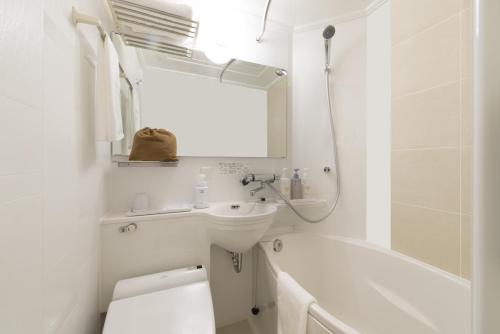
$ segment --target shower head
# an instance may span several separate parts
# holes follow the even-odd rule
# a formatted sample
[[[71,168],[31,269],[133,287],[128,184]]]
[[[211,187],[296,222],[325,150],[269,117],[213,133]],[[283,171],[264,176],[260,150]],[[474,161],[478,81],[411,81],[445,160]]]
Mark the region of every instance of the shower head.
[[[287,76],[288,73],[287,72],[285,69],[281,69],[279,68],[275,70],[275,74],[280,77]]]
[[[332,25],[328,25],[323,31],[323,38],[326,40],[328,40],[332,38],[335,34],[336,30],[334,26]]]
[[[335,27],[331,25],[328,25],[323,31],[323,37],[325,40],[325,71],[329,73],[331,69],[330,64],[330,41],[335,33]]]

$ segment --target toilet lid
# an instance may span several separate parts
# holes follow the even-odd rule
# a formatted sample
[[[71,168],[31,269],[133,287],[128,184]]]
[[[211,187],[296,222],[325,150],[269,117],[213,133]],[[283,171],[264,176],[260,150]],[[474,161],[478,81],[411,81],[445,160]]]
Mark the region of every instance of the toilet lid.
[[[215,326],[210,289],[207,280],[161,291],[113,301],[109,307],[104,327],[103,334],[215,334]]]

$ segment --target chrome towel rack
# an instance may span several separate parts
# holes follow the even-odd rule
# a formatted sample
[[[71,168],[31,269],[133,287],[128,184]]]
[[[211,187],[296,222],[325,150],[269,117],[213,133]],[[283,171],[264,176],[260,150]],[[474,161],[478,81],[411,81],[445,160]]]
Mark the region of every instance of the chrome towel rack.
[[[135,25],[154,30],[158,32],[164,32],[188,38],[194,38],[197,36],[199,23],[189,18],[174,14],[160,9],[148,7],[144,5],[125,0],[108,0],[114,19],[117,24],[119,23]]]
[[[176,56],[191,58],[193,53],[191,49],[173,44],[167,42],[162,40],[156,40],[148,38],[143,35],[130,32],[122,32],[121,35],[126,45],[164,53]]]
[[[107,0],[114,21],[126,45],[168,54],[181,57],[192,58],[193,50],[187,47],[175,44],[172,39],[188,39],[192,40],[197,37],[199,24],[197,21],[159,9],[150,7],[127,0]],[[139,30],[135,28],[139,26]]]
[[[100,20],[98,18],[81,13],[74,7],[72,9],[72,21],[75,26],[81,23],[94,26],[98,29],[100,36],[103,41],[106,37],[106,33],[102,27]],[[124,78],[128,85],[131,92],[133,91],[134,87],[132,83],[127,76],[121,64],[119,64],[120,75]]]

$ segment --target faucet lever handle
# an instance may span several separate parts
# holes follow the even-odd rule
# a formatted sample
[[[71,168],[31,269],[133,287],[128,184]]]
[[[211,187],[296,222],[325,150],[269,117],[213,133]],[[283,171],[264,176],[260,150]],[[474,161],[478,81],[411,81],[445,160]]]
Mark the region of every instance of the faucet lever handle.
[[[262,187],[264,183],[272,183],[277,180],[279,179],[276,174],[247,174],[241,179],[241,183],[245,186],[253,182],[260,182]]]

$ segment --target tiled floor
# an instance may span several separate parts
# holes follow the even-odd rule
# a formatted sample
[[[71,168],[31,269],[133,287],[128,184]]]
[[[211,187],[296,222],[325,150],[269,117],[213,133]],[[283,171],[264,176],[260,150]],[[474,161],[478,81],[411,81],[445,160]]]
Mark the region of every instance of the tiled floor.
[[[217,334],[253,334],[253,333],[247,321],[243,321],[233,324],[220,328],[217,329]]]

